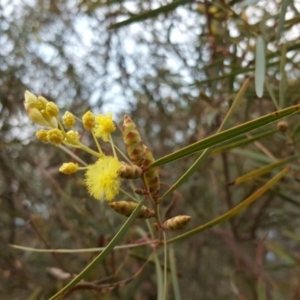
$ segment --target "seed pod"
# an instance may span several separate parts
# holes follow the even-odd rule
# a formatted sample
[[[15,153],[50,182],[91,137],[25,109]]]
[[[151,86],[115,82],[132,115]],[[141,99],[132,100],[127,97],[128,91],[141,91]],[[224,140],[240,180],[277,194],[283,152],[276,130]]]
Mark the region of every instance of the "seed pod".
[[[125,115],[124,117],[124,121],[122,129],[123,133],[123,137],[127,152],[132,163],[136,165],[141,165],[143,160],[144,152],[143,142],[142,141],[139,133],[134,122],[131,120],[129,116]]]
[[[160,189],[160,185],[159,174],[157,168],[153,168],[145,172],[145,180],[149,191],[153,198],[153,199],[157,199],[159,194]],[[155,161],[151,152],[148,147],[144,145],[144,150],[145,152],[144,159],[143,163],[145,167],[147,167],[152,163]]]
[[[174,230],[183,228],[186,224],[190,221],[191,217],[186,215],[181,215],[174,217],[170,219],[169,219],[163,223],[162,227],[166,230]]]
[[[137,188],[133,191],[137,194],[140,195],[145,195],[149,193],[143,188]]]
[[[136,165],[128,164],[124,162],[121,162],[122,164],[121,168],[118,171],[118,173],[121,178],[128,179],[135,179],[141,177],[142,173],[143,173],[143,169],[140,167]]]
[[[116,202],[108,203],[110,204],[108,205],[118,213],[122,215],[124,215],[128,217],[131,215],[134,210],[138,205],[137,203],[129,201],[120,201]],[[143,205],[139,213],[138,218],[143,219],[147,219],[153,217],[155,214],[153,210],[151,210],[144,206]]]
[[[277,129],[280,131],[285,132],[288,128],[288,123],[285,121],[279,121],[277,124]]]

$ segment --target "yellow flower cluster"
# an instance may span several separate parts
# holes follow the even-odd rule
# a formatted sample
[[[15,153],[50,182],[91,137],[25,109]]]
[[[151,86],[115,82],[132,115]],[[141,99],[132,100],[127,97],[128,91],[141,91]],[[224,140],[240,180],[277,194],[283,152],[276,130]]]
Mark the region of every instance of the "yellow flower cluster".
[[[125,134],[124,142],[129,150],[129,154],[133,164],[128,164],[121,162],[117,159],[112,139],[110,134],[117,129],[112,118],[112,114],[105,114],[95,115],[90,111],[86,112],[82,117],[82,121],[83,127],[91,132],[95,139],[99,153],[83,144],[80,140],[80,136],[78,132],[73,129],[76,122],[75,116],[69,111],[65,112],[60,121],[58,117],[59,113],[59,109],[57,105],[41,96],[37,97],[28,91],[25,91],[25,107],[31,120],[35,123],[46,127],[45,129],[41,129],[36,132],[36,137],[43,142],[48,142],[58,146],[62,144],[72,147],[79,148],[97,157],[97,162],[86,167],[81,167],[76,163],[71,162],[65,163],[60,167],[59,171],[65,174],[71,174],[75,173],[79,170],[85,169],[85,184],[90,195],[96,199],[104,199],[111,201],[119,192],[121,179],[135,179],[141,177],[144,171],[134,160],[133,153],[136,153],[136,143],[142,147],[141,153],[144,160],[146,159],[143,142],[139,142],[140,138],[138,134],[133,135],[135,126],[133,122],[127,117]],[[104,155],[96,138],[100,138],[105,142],[110,142],[115,157]],[[72,129],[67,132],[65,128]],[[150,192],[152,187],[149,185]],[[132,148],[130,143],[133,143]],[[139,158],[138,162],[142,161]]]
[[[28,91],[26,91],[25,94],[25,100],[24,104],[28,114],[29,118],[36,124],[52,128],[57,128],[58,126],[57,120],[56,117],[59,113],[59,109],[55,103],[51,102],[50,102],[43,97],[41,96],[36,97],[36,96]]]
[[[59,110],[56,104],[47,100],[41,96],[37,97],[28,91],[25,91],[25,107],[30,118],[35,123],[47,127],[46,129],[41,129],[36,132],[36,137],[43,142],[48,142],[58,146],[62,144],[73,147],[80,148],[90,153],[98,158],[98,161],[94,164],[84,168],[80,168],[78,164],[70,162],[64,164],[60,167],[59,171],[65,174],[72,174],[81,169],[87,169],[85,176],[85,183],[91,196],[97,199],[105,199],[109,201],[113,199],[118,194],[121,182],[121,177],[125,178],[129,178],[127,172],[132,177],[132,173],[136,174],[136,170],[131,170],[129,166],[124,172],[124,165],[115,157],[104,156],[99,145],[98,149],[100,153],[94,151],[80,142],[80,137],[78,132],[73,130],[76,120],[75,116],[69,111],[65,112],[62,118],[62,122],[58,121]],[[110,135],[116,128],[112,119],[112,114],[105,115],[101,114],[96,117],[90,110],[82,116],[82,122],[85,129],[90,130],[94,137],[100,138],[104,141],[110,141],[114,148]],[[69,128],[73,129],[66,132],[65,128]],[[121,173],[118,171],[123,167]]]

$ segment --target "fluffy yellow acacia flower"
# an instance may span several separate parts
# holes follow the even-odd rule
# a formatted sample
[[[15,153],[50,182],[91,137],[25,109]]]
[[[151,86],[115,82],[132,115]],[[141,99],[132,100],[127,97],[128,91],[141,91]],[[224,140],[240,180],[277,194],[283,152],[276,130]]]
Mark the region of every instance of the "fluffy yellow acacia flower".
[[[96,119],[96,125],[94,129],[94,133],[96,137],[104,139],[102,140],[104,141],[108,141],[109,139],[109,134],[115,130],[116,128],[113,122],[112,118],[112,114],[109,114],[105,115],[100,115],[96,116],[95,121]]]
[[[94,164],[89,167],[85,174],[85,183],[89,192],[91,196],[98,200],[105,199],[108,201],[112,200],[119,192],[121,181],[118,175],[118,171],[121,166],[121,164],[117,159],[112,157],[105,156],[100,159]]]
[[[63,164],[59,169],[59,171],[63,173],[69,175],[67,174],[71,174],[76,173],[79,167],[77,163],[74,163],[70,162],[68,163],[63,163]]]

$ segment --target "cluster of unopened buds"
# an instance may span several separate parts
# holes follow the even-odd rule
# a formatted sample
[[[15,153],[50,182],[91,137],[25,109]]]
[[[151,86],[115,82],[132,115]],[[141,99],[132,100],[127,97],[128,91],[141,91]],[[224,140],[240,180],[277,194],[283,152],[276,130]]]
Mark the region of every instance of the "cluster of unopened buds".
[[[119,192],[122,179],[134,179],[141,178],[144,186],[144,189],[137,189],[136,193],[149,197],[154,209],[154,211],[144,206],[141,209],[138,217],[145,219],[153,217],[159,219],[155,207],[162,201],[159,197],[160,187],[160,182],[158,170],[150,167],[154,160],[152,153],[142,140],[134,122],[125,114],[122,132],[124,142],[129,158],[128,162],[119,161],[116,152],[111,133],[117,130],[112,118],[112,114],[102,115],[95,115],[90,111],[86,112],[81,119],[77,118],[70,112],[66,111],[60,119],[60,111],[57,105],[42,96],[37,96],[26,90],[24,104],[29,118],[35,123],[44,127],[36,132],[36,137],[40,140],[47,143],[51,143],[57,146],[62,145],[75,148],[79,148],[96,157],[97,161],[94,164],[86,166],[81,166],[77,163],[71,162],[64,163],[60,168],[59,171],[65,174],[73,174],[80,170],[85,172],[85,183],[88,191],[91,196],[98,200],[104,199],[111,202]],[[75,122],[81,122],[84,129],[90,131],[97,147],[98,151],[93,150],[81,142],[80,137],[80,133],[74,129]],[[129,217],[138,204],[130,201],[119,201],[108,204],[117,212]],[[166,221],[158,227],[165,230],[169,230],[182,228],[191,218],[188,216],[177,216]],[[103,153],[98,139],[110,143],[112,150],[113,156],[108,156]]]

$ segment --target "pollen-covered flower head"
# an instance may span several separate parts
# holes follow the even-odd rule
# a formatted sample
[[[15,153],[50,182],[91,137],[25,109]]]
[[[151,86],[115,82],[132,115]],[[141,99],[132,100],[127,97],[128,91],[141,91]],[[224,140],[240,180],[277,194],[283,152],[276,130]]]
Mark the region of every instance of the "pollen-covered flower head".
[[[105,199],[108,201],[112,200],[119,192],[121,181],[118,175],[118,171],[121,166],[121,162],[117,159],[113,157],[107,156],[103,156],[105,157],[99,159],[96,163],[90,166],[89,167],[85,174],[85,183],[89,192],[91,196],[98,200]]]
[[[113,122],[112,118],[112,114],[109,114],[105,115],[101,114],[101,115],[96,116],[95,121],[96,121],[96,125],[94,129],[94,133],[96,137],[104,139],[102,140],[104,141],[108,141],[109,139],[109,134],[114,131],[115,131],[116,128]]]

